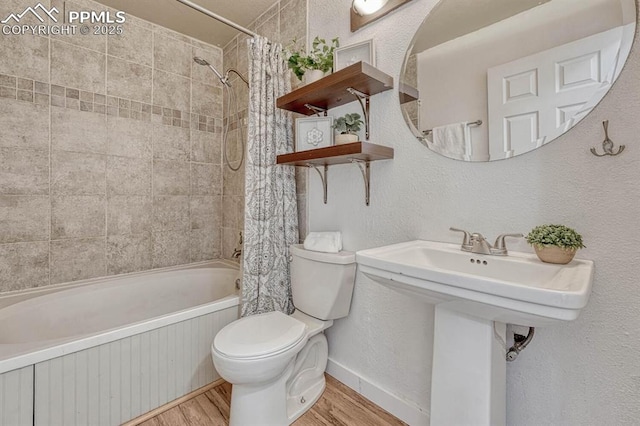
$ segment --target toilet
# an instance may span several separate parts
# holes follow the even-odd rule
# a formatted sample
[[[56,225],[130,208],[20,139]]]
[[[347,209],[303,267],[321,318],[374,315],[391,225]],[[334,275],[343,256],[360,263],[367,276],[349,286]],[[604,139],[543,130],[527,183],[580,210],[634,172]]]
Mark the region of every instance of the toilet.
[[[324,253],[305,250],[301,245],[292,245],[290,249],[292,295],[295,311],[289,316],[280,312],[273,312],[246,317],[233,322],[222,329],[215,337],[212,347],[212,357],[216,369],[223,379],[232,384],[232,394],[230,414],[230,426],[282,426],[291,424],[311,407],[321,396],[325,388],[325,373],[328,357],[328,343],[323,331],[333,325],[333,320],[345,317],[349,313],[355,278],[355,252]]]

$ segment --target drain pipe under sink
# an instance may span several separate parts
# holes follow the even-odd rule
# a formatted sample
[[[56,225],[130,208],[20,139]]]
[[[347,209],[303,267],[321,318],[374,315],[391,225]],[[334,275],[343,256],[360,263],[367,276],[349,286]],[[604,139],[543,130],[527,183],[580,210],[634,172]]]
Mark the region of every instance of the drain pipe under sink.
[[[526,336],[514,333],[514,343],[512,347],[507,351],[506,356],[506,361],[511,362],[515,361],[521,351],[523,351],[526,347],[532,340],[534,335],[535,329],[534,327],[529,327],[529,331]]]

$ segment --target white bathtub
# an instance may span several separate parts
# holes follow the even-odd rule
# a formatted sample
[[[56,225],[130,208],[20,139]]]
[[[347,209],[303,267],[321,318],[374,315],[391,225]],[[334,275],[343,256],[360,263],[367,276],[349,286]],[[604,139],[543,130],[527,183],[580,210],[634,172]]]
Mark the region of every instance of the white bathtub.
[[[56,425],[119,424],[181,396],[218,378],[210,359],[209,347],[217,331],[238,317],[239,298],[236,291],[237,267],[232,262],[216,261],[191,266],[187,268],[173,268],[69,284],[10,295],[0,298],[0,407],[14,407],[0,415],[0,425],[29,424]],[[31,381],[34,385],[30,395],[26,389]]]

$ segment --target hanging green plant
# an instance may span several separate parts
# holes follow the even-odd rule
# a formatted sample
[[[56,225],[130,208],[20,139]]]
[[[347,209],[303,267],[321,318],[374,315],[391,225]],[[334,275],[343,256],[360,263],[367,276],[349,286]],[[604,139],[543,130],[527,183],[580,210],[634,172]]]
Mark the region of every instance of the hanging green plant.
[[[294,39],[290,48],[283,49],[287,59],[288,66],[301,81],[306,71],[311,70],[319,70],[325,73],[332,71],[333,65],[333,56],[335,48],[339,47],[339,42],[338,38],[332,39],[330,45],[325,40],[316,36],[313,41],[310,52],[306,54],[304,47],[297,47],[298,41]]]

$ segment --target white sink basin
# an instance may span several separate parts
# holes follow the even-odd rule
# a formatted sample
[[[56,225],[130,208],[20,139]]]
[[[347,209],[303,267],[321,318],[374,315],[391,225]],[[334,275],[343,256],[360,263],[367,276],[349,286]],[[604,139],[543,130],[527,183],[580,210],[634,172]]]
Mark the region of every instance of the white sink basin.
[[[432,304],[446,303],[448,309],[489,320],[531,326],[549,325],[560,320],[575,320],[586,305],[591,291],[595,263],[587,260],[574,260],[565,266],[543,263],[533,254],[509,251],[508,256],[495,256],[469,253],[460,250],[460,245],[455,244],[419,240],[360,251],[355,254],[360,269],[365,275],[379,283],[414,297],[419,297]]]

